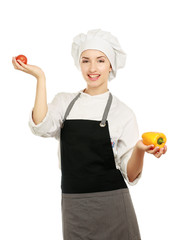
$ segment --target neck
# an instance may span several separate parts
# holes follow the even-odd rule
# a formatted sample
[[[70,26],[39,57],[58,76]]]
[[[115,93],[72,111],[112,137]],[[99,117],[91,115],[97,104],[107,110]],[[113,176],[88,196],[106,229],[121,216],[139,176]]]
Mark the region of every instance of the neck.
[[[102,94],[108,91],[110,90],[108,89],[107,86],[103,88],[100,89],[96,88],[92,88],[88,86],[82,91],[88,94],[94,96],[92,95],[97,95]]]

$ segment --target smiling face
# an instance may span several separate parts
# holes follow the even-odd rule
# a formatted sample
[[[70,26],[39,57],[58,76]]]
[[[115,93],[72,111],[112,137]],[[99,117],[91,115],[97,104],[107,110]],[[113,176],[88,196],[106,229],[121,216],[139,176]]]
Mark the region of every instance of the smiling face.
[[[110,71],[112,70],[111,65],[109,60],[104,53],[98,50],[89,49],[84,51],[83,51],[80,57],[80,65],[82,74],[84,78],[87,83],[87,86],[90,88],[96,88],[94,87],[103,88],[107,88],[107,83]]]

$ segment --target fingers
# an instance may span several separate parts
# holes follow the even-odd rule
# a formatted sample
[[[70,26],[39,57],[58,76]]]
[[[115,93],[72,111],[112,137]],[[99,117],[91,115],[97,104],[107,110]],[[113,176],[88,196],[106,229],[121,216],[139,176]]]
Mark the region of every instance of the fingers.
[[[22,70],[23,70],[22,66],[18,63],[15,57],[12,58],[12,62],[13,64],[15,69]]]
[[[19,70],[26,71],[27,65],[26,67],[26,63],[25,65],[22,61],[19,60],[15,60],[17,59],[14,57],[12,57],[12,62],[15,69]]]
[[[156,147],[153,151],[152,153],[155,157],[160,158],[162,154],[165,154],[167,150],[167,146],[166,145],[162,148]]]
[[[155,157],[160,158],[164,151],[164,149],[162,147],[161,149],[157,151],[154,155]]]
[[[151,146],[151,148],[149,148],[153,150],[148,150],[147,152],[151,154],[157,154],[155,153],[159,152],[160,148],[159,147],[155,147],[155,149],[153,145],[153,149]]]
[[[147,152],[154,155],[155,157],[160,158],[163,153],[164,155],[167,150],[167,147],[161,148],[157,147],[153,148],[155,147],[153,145],[149,145],[146,151]]]
[[[164,153],[163,153],[164,155],[167,151],[167,146],[165,144],[164,149]]]
[[[146,146],[146,151],[151,152],[149,153],[153,152],[154,148],[154,145],[150,145]]]

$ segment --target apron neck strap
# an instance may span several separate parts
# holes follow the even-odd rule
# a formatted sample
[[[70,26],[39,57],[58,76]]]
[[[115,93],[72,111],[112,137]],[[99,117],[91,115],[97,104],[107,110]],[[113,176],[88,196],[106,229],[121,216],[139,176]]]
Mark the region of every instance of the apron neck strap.
[[[71,110],[76,100],[77,100],[81,93],[77,93],[79,94],[71,101],[66,110],[63,121],[64,122],[69,114],[69,113]]]
[[[101,127],[105,127],[106,124],[105,124],[109,111],[112,101],[112,95],[113,94],[109,93],[109,97],[106,105],[102,119],[100,125]]]

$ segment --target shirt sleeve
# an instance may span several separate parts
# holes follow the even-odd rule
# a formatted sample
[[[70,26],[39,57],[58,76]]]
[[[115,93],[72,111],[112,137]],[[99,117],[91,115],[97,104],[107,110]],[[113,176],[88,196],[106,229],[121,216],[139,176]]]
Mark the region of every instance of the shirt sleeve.
[[[60,136],[60,129],[62,122],[62,109],[63,101],[62,103],[61,93],[58,93],[54,98],[51,103],[48,103],[48,110],[46,115],[42,122],[38,123],[40,124],[35,124],[32,118],[33,108],[31,109],[29,118],[29,122],[28,124],[33,134],[43,137],[55,137],[57,140]]]
[[[130,185],[134,185],[138,182],[141,177],[142,173],[140,173],[136,179],[132,182],[129,181],[127,174],[127,165],[129,160],[131,156],[135,145],[139,139],[139,132],[137,123],[136,118],[133,112],[132,113],[129,118],[125,125],[121,136],[118,140],[117,146],[117,150],[118,164],[120,168],[122,174],[128,183]]]

